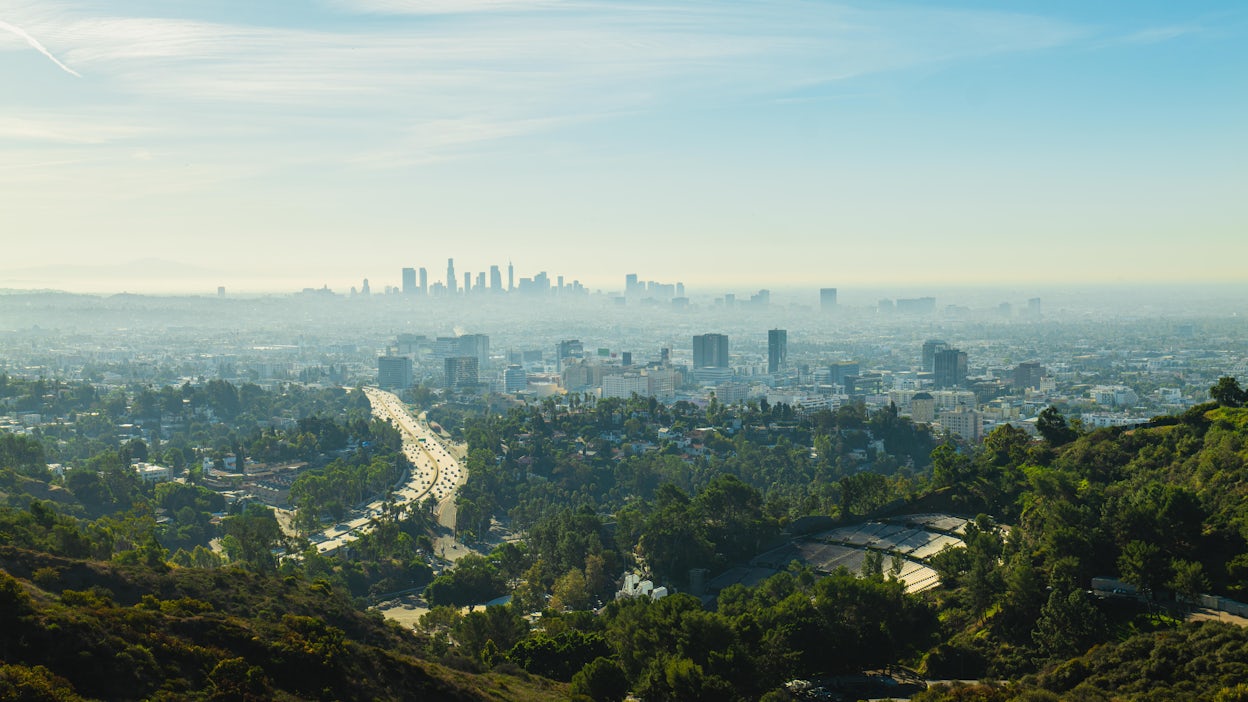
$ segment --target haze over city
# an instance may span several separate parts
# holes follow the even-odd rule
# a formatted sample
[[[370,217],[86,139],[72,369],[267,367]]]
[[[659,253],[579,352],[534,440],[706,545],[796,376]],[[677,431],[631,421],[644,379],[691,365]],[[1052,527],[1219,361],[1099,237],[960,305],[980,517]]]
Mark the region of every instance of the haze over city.
[[[5,234],[0,287],[107,292],[286,292],[309,286],[396,285],[399,266],[439,268],[452,256],[471,272],[510,260],[526,274],[568,275],[595,289],[613,290],[628,271],[705,289],[841,286],[1242,282],[1245,257],[1248,27],[1242,3],[835,3],[813,2],[572,3],[534,0],[455,2],[348,0],[287,4],[0,0],[0,229]]]

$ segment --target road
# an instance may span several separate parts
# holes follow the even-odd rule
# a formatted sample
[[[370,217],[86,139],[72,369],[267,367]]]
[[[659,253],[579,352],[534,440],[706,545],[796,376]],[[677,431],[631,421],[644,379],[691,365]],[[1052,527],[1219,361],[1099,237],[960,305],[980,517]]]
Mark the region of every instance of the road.
[[[388,421],[400,431],[403,441],[402,448],[413,468],[406,482],[392,492],[395,505],[418,504],[431,495],[438,501],[437,514],[439,524],[454,530],[455,524],[454,498],[458,489],[466,479],[466,472],[459,458],[463,452],[463,447],[455,445],[440,436],[429,427],[423,415],[419,418],[413,417],[399,398],[392,393],[373,388],[364,388],[375,417]],[[352,512],[352,518],[330,527],[314,537],[318,552],[325,553],[336,550],[369,530],[371,519],[381,513],[384,501],[378,500]]]

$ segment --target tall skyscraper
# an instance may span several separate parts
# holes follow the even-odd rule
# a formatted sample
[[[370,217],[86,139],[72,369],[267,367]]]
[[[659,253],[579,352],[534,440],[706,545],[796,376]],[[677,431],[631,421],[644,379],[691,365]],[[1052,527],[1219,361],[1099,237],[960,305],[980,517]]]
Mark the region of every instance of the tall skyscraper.
[[[412,295],[416,294],[417,282],[416,268],[406,267],[402,269],[402,294],[407,295]]]
[[[466,295],[471,289],[471,273],[466,271],[463,275],[463,291]]]
[[[478,359],[474,356],[458,356],[445,358],[445,365],[446,387],[453,390],[476,386],[479,381],[479,374]]]
[[[694,368],[729,368],[729,349],[728,336],[723,334],[705,334],[693,336],[693,346]]]
[[[634,273],[632,274],[627,274],[625,281],[625,295],[630,296],[639,293],[638,275]]]
[[[405,356],[380,356],[378,360],[378,385],[382,390],[403,389],[411,387],[413,383],[412,358]]]
[[[448,258],[446,281],[446,286],[449,293],[453,294],[457,292],[457,282],[455,276],[453,258]]]
[[[369,279],[365,278],[362,283],[361,294],[364,296],[369,296],[371,293],[370,285],[369,284]]]
[[[457,337],[457,356],[471,356],[478,359],[478,368],[485,368],[489,360],[489,336],[485,334],[467,334]]]
[[[504,392],[509,394],[524,391],[527,387],[527,375],[523,367],[517,364],[511,364],[505,369],[503,375]]]
[[[835,311],[837,306],[837,288],[822,288],[820,291],[820,310],[825,313]]]
[[[937,353],[949,348],[948,343],[942,340],[931,339],[924,342],[922,347],[921,364],[922,370],[926,372],[933,372],[935,368],[935,358]]]
[[[570,340],[563,340],[556,345],[556,355],[557,369],[562,370],[563,361],[568,358],[579,358],[583,356],[583,343],[579,340],[574,339]]]
[[[490,265],[490,280],[489,282],[490,288],[494,293],[502,292],[501,273],[498,265]]]
[[[967,354],[957,349],[944,349],[935,354],[934,364],[935,382],[936,386],[942,388],[950,388],[964,386],[967,375]]]
[[[787,330],[779,329],[773,329],[768,331],[768,374],[775,374],[787,366]]]
[[[423,296],[428,295],[428,273],[426,268],[422,267],[418,270],[419,276],[419,294]]]
[[[514,268],[511,261],[509,259],[508,268],[508,286],[507,288],[509,292],[515,290]]]

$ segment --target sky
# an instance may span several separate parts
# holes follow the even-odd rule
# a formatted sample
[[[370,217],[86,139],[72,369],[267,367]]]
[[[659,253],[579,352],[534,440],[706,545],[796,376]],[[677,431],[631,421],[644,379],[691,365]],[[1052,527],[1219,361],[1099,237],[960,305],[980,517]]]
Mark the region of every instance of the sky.
[[[589,0],[0,0],[0,288],[49,288],[96,292],[282,291],[324,285],[342,291],[368,277],[374,291],[399,283],[402,266],[427,267],[432,281],[442,279],[451,256],[460,275],[513,261],[519,277],[542,272],[617,291],[625,274],[697,288],[809,287],[1244,282],[1248,247],[1248,3],[1097,0],[896,2]]]

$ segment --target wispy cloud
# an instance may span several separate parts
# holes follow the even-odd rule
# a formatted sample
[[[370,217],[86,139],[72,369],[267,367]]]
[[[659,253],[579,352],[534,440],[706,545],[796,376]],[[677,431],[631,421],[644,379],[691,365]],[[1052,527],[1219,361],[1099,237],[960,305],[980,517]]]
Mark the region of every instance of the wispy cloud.
[[[118,15],[118,5],[100,0],[48,1],[23,7],[25,26],[57,37],[67,59],[93,76],[137,115],[164,119],[168,138],[193,139],[231,129],[288,144],[314,141],[325,158],[358,164],[379,154],[407,156],[418,162],[472,152],[471,146],[539,133],[600,116],[783,98],[807,87],[937,61],[951,61],[1060,45],[1079,35],[1077,27],[1028,15],[794,2],[788,3],[718,2],[594,3],[548,0],[329,0],[330,13],[281,26],[236,23],[193,18]],[[382,24],[363,16],[378,13],[396,16]],[[42,138],[56,138],[56,132],[44,129]],[[10,134],[32,126],[9,126]]]
[[[46,57],[66,73],[76,77],[81,78],[80,74],[60,61],[45,47],[37,40],[23,29],[17,26],[0,20],[0,29],[7,31],[21,38],[30,46],[35,49]]]

